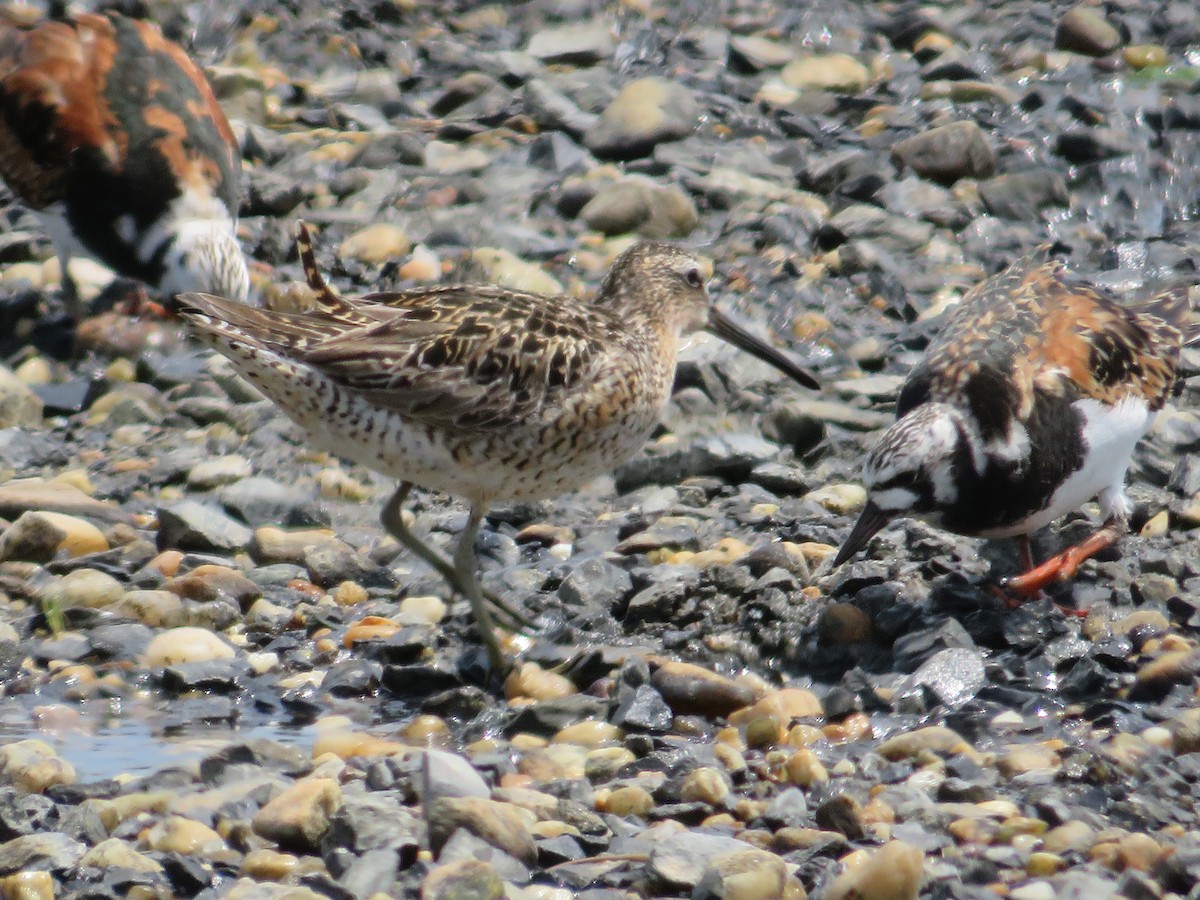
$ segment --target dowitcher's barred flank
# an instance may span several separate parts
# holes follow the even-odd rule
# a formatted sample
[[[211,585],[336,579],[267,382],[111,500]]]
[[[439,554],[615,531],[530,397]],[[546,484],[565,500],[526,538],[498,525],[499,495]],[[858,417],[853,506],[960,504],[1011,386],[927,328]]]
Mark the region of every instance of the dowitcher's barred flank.
[[[711,305],[699,262],[685,250],[663,243],[639,243],[617,258],[592,304],[564,296],[540,296],[492,286],[439,286],[345,300],[329,289],[316,269],[303,225],[299,242],[308,278],[319,299],[317,310],[305,313],[268,312],[209,295],[186,294],[184,316],[196,326],[202,339],[225,356],[322,446],[402,482],[383,514],[384,525],[404,544],[435,566],[469,599],[494,664],[503,662],[477,578],[473,544],[484,512],[496,501],[546,499],[578,486],[632,455],[649,435],[670,395],[680,334],[704,327],[812,387],[816,381],[781,352],[743,330]],[[399,507],[413,483],[466,498],[471,511],[451,566],[414,538],[403,525]]]
[[[1191,323],[1186,289],[1172,289],[1136,306],[1123,306],[1097,288],[1075,281],[1044,248],[973,288],[953,313],[919,365],[909,374],[897,401],[897,422],[883,434],[868,456],[863,474],[871,499],[836,557],[835,565],[846,561],[894,516],[915,515],[954,532],[978,537],[1020,537],[1023,559],[1030,566],[1028,535],[1097,496],[1106,523],[1092,538],[1006,584],[1015,595],[1032,595],[1056,578],[1069,578],[1082,561],[1115,541],[1125,529],[1130,507],[1124,483],[1132,452],[1171,393],[1182,345],[1200,340],[1200,329]]]
[[[28,30],[0,25],[0,175],[19,199],[40,215],[62,263],[64,294],[73,315],[82,313],[66,265],[71,255],[87,255],[170,296],[186,290],[214,291],[241,301],[249,292],[245,261],[234,238],[239,198],[240,162],[233,134],[201,70],[153,25],[111,13],[104,15],[82,14],[64,21],[45,21]]]

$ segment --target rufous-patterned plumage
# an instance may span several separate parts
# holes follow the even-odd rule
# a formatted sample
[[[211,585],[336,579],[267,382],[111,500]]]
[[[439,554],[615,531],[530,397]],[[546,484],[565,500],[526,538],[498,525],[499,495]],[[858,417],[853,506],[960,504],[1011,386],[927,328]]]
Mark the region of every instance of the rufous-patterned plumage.
[[[137,279],[169,296],[187,290],[213,291],[243,301],[248,293],[247,269],[235,236],[240,187],[240,162],[234,135],[202,72],[178,45],[164,37],[157,26],[111,12],[105,15],[81,14],[65,20],[47,20],[27,29],[8,24],[0,26],[0,174],[16,196],[40,215],[62,263],[67,301],[74,315],[82,312],[65,268],[70,256],[89,255],[120,274]]]
[[[1123,483],[1134,448],[1172,392],[1181,347],[1200,338],[1191,318],[1186,288],[1174,288],[1137,305],[1124,306],[1108,294],[1071,276],[1043,247],[969,291],[903,385],[897,404],[897,421],[871,449],[863,471],[870,501],[835,560],[843,563],[895,516],[917,516],[956,533],[987,537],[1019,537],[1028,562],[1028,534],[1097,497],[1106,524],[1091,540],[1006,584],[1011,592],[1024,595],[1038,592],[1054,578],[1069,577],[1084,558],[1111,544],[1125,530],[1130,508]]]
[[[306,313],[269,312],[208,295],[184,294],[184,317],[196,326],[200,338],[230,359],[236,368],[324,447],[402,482],[382,516],[387,529],[439,570],[470,599],[494,665],[503,664],[475,572],[474,539],[483,513],[497,500],[539,500],[570,490],[615,466],[638,450],[657,422],[671,391],[680,334],[704,327],[812,387],[816,380],[786,356],[743,330],[711,305],[700,264],[692,254],[669,244],[646,241],[618,256],[591,304],[565,296],[541,296],[485,285],[450,285],[345,299],[330,290],[316,269],[305,229],[301,228],[301,254],[318,306]],[[405,529],[398,509],[412,484],[461,496],[470,503],[471,513],[452,567],[421,544]]]

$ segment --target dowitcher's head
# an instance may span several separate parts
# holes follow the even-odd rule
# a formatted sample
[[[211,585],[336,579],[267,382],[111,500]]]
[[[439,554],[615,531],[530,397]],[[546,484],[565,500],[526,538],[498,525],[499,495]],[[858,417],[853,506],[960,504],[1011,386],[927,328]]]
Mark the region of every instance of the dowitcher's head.
[[[793,360],[759,337],[752,334],[714,306],[706,288],[710,268],[696,256],[679,247],[664,242],[641,242],[628,249],[617,258],[609,272],[596,299],[597,305],[606,306],[627,321],[640,321],[672,331],[676,336],[704,329],[774,367],[804,385],[814,389],[819,386],[815,378]]]

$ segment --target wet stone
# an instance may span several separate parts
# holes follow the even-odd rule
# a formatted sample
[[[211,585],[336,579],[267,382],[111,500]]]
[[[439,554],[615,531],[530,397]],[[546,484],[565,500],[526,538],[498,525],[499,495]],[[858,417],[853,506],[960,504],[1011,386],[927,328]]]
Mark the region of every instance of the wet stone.
[[[265,477],[251,476],[220,488],[216,494],[223,508],[242,522],[251,527],[267,524],[298,528],[327,526],[327,518],[315,504],[312,492]]]
[[[607,609],[614,607],[632,591],[632,579],[626,570],[602,559],[588,559],[574,567],[558,588],[558,595],[565,605]]]

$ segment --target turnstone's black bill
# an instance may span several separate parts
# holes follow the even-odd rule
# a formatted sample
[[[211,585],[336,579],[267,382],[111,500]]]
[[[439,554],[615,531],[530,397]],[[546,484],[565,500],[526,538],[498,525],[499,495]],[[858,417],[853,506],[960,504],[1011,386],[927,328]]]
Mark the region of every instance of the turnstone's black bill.
[[[154,25],[113,14],[81,14],[65,20],[43,21],[28,29],[0,25],[0,174],[17,197],[40,215],[62,264],[64,293],[71,314],[83,312],[66,268],[70,256],[91,256],[118,273],[139,280],[169,296],[188,290],[211,291],[243,301],[249,293],[245,260],[234,237],[239,197],[240,161],[232,131],[200,69]]]
[[[897,421],[881,437],[867,456],[863,476],[870,500],[835,558],[835,566],[845,562],[894,517],[914,516],[956,533],[989,538],[1018,537],[1029,566],[1028,535],[1096,497],[1104,517],[1104,526],[1088,540],[1005,584],[1007,591],[1026,597],[1037,593],[1052,580],[1070,578],[1081,561],[1116,541],[1125,530],[1130,504],[1123,485],[1133,450],[1172,391],[1181,347],[1200,340],[1200,328],[1191,324],[1186,288],[1171,289],[1136,306],[1123,306],[1095,287],[1077,282],[1044,247],[970,290],[902,387],[897,404]]]

